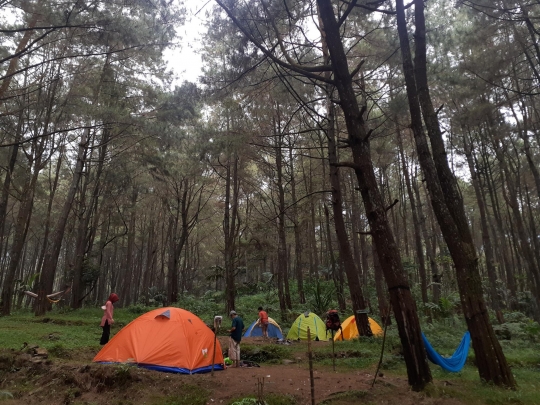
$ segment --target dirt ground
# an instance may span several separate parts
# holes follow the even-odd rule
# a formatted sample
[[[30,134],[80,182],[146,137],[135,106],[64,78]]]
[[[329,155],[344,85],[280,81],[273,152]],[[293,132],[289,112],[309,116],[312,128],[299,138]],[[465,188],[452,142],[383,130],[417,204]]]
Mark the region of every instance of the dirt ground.
[[[94,354],[90,351],[82,351],[67,359],[37,359],[25,353],[4,351],[0,353],[0,391],[9,391],[16,398],[5,403],[10,404],[131,404],[135,405],[164,403],[163,397],[172,396],[182,397],[187,385],[200,387],[210,392],[209,404],[227,404],[232,399],[256,394],[258,380],[264,377],[264,393],[288,394],[295,397],[300,405],[311,404],[310,393],[309,372],[306,359],[288,364],[263,365],[259,368],[229,368],[214,374],[186,375],[170,374],[129,367],[92,364],[91,360]],[[384,375],[378,378],[375,388],[371,388],[374,370],[343,371],[333,372],[331,368],[316,366],[314,371],[315,395],[317,403],[341,393],[353,390],[366,392],[361,403],[413,405],[422,404],[456,405],[462,403],[453,399],[432,398],[410,391],[406,379]],[[252,345],[263,341],[250,341]],[[438,382],[439,386],[444,386],[445,382]]]

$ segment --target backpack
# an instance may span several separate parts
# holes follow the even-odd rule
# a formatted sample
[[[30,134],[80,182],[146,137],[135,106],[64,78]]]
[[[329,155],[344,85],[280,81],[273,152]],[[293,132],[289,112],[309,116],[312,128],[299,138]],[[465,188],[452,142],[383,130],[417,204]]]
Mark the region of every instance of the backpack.
[[[326,320],[325,325],[326,323],[326,329],[329,330],[338,331],[341,327],[341,323],[338,312],[337,310],[328,310]]]

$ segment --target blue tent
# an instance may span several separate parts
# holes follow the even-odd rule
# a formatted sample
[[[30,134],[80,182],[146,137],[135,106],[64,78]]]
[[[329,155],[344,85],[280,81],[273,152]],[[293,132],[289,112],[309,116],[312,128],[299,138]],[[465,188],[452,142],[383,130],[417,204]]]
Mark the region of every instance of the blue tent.
[[[443,357],[435,351],[423,333],[422,334],[423,339],[427,354],[428,359],[432,362],[442,367],[444,370],[452,372],[459,372],[463,367],[466,361],[468,354],[471,339],[468,330],[464,335],[460,344],[451,357]]]
[[[268,331],[268,337],[283,339],[283,335],[281,330],[279,326],[273,319],[269,317],[269,323],[267,333]],[[258,319],[256,319],[248,328],[243,336],[244,337],[262,337],[262,328],[258,324]]]

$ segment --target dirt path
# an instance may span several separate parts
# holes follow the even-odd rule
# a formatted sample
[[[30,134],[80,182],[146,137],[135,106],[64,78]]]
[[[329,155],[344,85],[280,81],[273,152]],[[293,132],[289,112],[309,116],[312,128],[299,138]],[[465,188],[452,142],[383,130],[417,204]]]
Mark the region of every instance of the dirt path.
[[[227,403],[227,400],[247,395],[254,395],[257,391],[257,382],[259,377],[264,377],[264,393],[271,393],[292,395],[298,400],[300,405],[311,405],[310,394],[309,372],[304,365],[291,364],[287,365],[266,366],[259,368],[230,368],[224,372],[216,373],[214,377],[207,375],[192,376],[198,385],[211,388],[213,403]],[[448,405],[461,404],[457,401],[426,398],[424,394],[419,394],[411,392],[405,379],[384,376],[378,379],[375,387],[371,389],[373,375],[360,371],[335,372],[318,367],[314,372],[316,404],[327,398],[331,398],[333,394],[354,390],[367,392],[366,401],[379,404],[397,404],[401,405],[424,404],[444,404]]]

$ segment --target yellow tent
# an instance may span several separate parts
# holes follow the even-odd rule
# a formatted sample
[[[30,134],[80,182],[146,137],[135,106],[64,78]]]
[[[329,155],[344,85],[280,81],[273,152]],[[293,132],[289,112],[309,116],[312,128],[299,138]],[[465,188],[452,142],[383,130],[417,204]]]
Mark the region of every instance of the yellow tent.
[[[359,336],[359,334],[354,315],[353,315],[348,318],[342,323],[343,336],[344,340],[350,340],[355,338]],[[370,326],[374,336],[383,336],[383,331],[379,324],[371,318],[367,318],[369,319]],[[338,330],[334,336],[334,341],[342,340],[341,334],[341,330]]]
[[[299,315],[292,325],[287,335],[287,339],[292,340],[307,340],[307,328],[310,328],[311,339],[314,340],[327,341],[328,339],[326,332],[326,326],[320,317],[315,314],[310,312]]]

